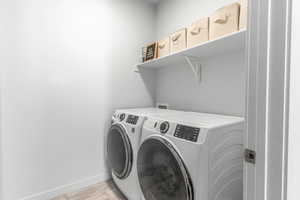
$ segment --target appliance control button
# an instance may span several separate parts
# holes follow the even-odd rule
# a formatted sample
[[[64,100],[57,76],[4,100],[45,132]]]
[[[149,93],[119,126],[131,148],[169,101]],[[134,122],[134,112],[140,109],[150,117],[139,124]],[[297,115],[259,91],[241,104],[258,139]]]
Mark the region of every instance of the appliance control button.
[[[170,126],[168,122],[166,121],[162,123],[161,122],[160,128],[160,132],[164,134],[167,133],[168,129],[169,131],[169,126]]]
[[[123,121],[125,118],[126,116],[123,112],[119,117],[120,121]]]

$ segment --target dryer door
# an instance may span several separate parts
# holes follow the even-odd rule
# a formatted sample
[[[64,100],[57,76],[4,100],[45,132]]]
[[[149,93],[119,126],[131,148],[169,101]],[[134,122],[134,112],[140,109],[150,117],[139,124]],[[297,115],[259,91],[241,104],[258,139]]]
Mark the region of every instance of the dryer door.
[[[131,144],[129,138],[125,129],[122,125],[118,124],[113,124],[110,129],[107,140],[107,151],[108,161],[113,172],[115,176],[116,176],[120,179],[122,179],[126,178],[130,174],[132,166],[132,162],[133,156]]]
[[[146,200],[193,200],[194,198],[192,182],[188,172],[180,156],[173,146],[165,139],[161,137],[157,136],[158,137],[152,137],[146,140],[141,146],[138,155],[137,166],[139,182],[143,193]]]

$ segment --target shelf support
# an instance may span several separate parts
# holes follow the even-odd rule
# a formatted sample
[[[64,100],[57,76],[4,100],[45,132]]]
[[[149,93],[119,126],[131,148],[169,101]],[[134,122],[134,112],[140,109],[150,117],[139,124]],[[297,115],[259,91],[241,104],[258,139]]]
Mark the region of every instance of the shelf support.
[[[141,74],[140,67],[138,66],[136,66],[136,69],[134,71],[135,73],[140,74]]]
[[[192,71],[194,74],[196,78],[199,83],[201,82],[201,75],[202,67],[199,61],[199,58],[191,56],[184,56],[185,59],[189,66],[191,67]],[[191,60],[196,60],[194,59],[198,60],[196,62]]]

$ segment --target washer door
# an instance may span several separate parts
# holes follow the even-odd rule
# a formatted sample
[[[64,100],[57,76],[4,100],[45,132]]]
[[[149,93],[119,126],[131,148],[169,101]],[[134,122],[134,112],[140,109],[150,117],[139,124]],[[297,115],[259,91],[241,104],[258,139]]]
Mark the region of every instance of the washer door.
[[[157,136],[158,137],[152,137],[146,140],[141,146],[138,155],[137,165],[138,175],[139,182],[143,193],[146,200],[193,200],[194,198],[192,182],[184,164],[181,158],[177,152],[171,144],[165,139],[161,137]]]
[[[130,174],[132,166],[132,162],[133,156],[131,144],[128,136],[124,127],[119,124],[113,124],[110,129],[107,140],[107,151],[108,161],[112,170],[113,174],[119,178],[120,179],[125,179]]]

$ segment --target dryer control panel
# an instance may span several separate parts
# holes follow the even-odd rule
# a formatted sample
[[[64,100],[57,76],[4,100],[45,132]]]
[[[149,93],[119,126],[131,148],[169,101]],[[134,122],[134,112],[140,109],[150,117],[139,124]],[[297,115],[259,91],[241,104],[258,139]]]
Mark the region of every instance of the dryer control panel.
[[[200,128],[191,127],[182,125],[177,125],[175,131],[174,136],[179,138],[194,142],[197,142],[200,131]]]
[[[139,117],[134,115],[128,115],[126,122],[133,125],[136,125],[138,121]]]

